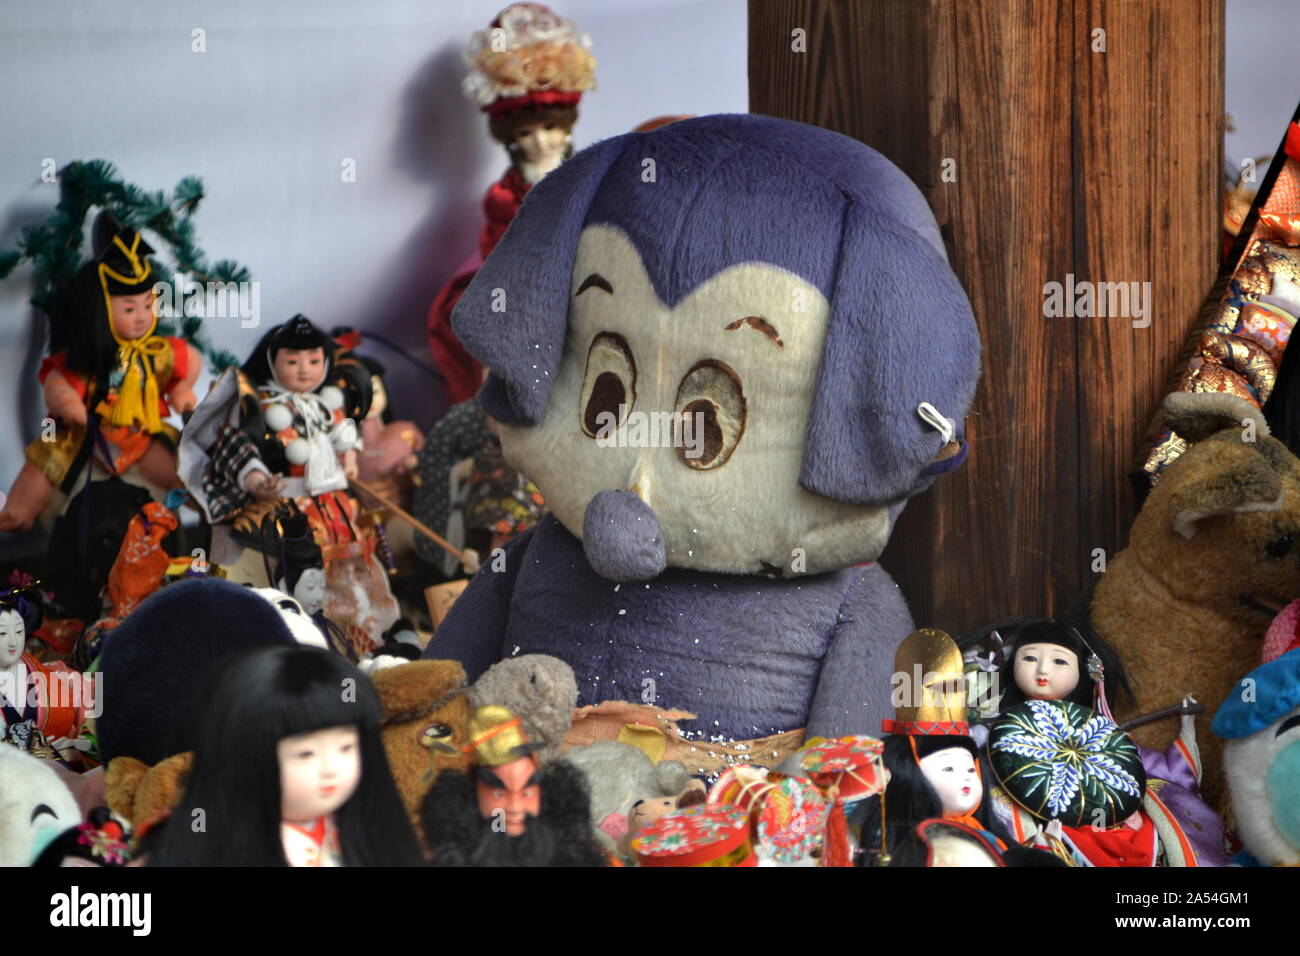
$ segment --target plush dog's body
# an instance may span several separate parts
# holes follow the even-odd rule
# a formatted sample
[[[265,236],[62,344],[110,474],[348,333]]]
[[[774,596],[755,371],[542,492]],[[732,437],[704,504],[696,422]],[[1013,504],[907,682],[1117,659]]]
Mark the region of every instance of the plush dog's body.
[[[854,140],[825,130],[765,116],[704,116],[604,141],[565,162],[530,192],[513,224],[457,304],[453,325],[466,346],[491,372],[477,400],[499,424],[505,458],[540,488],[552,517],[474,578],[426,652],[463,661],[471,677],[505,654],[548,652],[574,667],[581,704],[626,698],[694,712],[700,734],[747,740],[803,726],[815,733],[877,732],[887,708],[893,650],[913,626],[897,587],[876,565],[902,505],[964,459],[963,424],[979,374],[978,330],[924,197],[888,160]]]
[[[669,568],[651,583],[616,584],[597,575],[586,562],[581,542],[550,516],[508,548],[503,573],[485,568],[455,605],[430,646],[429,654],[463,661],[471,681],[499,657],[536,652],[564,657],[574,669],[581,706],[614,699],[642,701],[697,714],[683,730],[744,740],[805,726],[823,736],[877,729],[889,714],[889,681],[868,678],[889,671],[895,645],[914,628],[900,590],[878,564],[785,581]]]

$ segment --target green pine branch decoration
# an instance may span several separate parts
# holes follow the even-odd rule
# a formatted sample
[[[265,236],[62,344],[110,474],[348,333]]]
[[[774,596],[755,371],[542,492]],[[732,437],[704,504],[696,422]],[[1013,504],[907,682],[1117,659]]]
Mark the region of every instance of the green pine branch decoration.
[[[192,218],[204,196],[203,184],[196,176],[183,177],[169,195],[163,191],[150,192],[121,178],[113,164],[105,160],[71,162],[60,173],[60,200],[44,224],[24,228],[14,250],[0,252],[0,281],[10,275],[24,258],[32,263],[34,271],[34,289],[29,301],[39,311],[49,316],[63,289],[81,267],[86,218],[92,207],[108,211],[122,226],[152,233],[165,244],[175,260],[177,268],[199,282],[241,282],[251,280],[248,269],[227,258],[208,266],[203,250],[197,245],[197,232]],[[213,348],[199,317],[160,315],[159,334],[182,336],[204,355],[215,374],[240,363],[231,352]],[[171,282],[174,272],[155,256],[150,259],[160,282]]]

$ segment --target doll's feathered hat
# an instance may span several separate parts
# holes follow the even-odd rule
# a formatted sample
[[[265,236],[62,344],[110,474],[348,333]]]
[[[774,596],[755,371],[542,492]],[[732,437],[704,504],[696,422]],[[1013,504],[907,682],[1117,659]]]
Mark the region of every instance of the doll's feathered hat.
[[[595,87],[595,60],[590,51],[590,37],[578,31],[574,23],[540,3],[515,3],[500,12],[487,30],[474,32],[465,54],[470,70],[463,83],[465,93],[491,116],[502,116],[528,109],[551,106],[570,107],[578,103],[583,93]]]
[[[896,714],[895,719],[883,721],[883,730],[888,733],[912,736],[968,736],[967,698],[962,655],[955,642],[945,631],[927,628],[915,631],[904,640],[896,651],[892,695]]]

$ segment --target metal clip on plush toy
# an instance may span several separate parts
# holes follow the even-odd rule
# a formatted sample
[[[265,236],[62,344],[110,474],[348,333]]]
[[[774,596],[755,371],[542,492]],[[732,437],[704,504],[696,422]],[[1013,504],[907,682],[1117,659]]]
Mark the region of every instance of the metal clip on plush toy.
[[[427,653],[462,660],[472,679],[509,651],[557,655],[575,668],[582,706],[622,696],[692,711],[707,734],[745,740],[799,728],[827,737],[874,730],[887,714],[891,652],[913,627],[905,602],[889,575],[875,563],[905,502],[964,459],[962,426],[979,374],[979,341],[969,304],[947,261],[934,218],[917,188],[884,157],[853,139],[818,128],[762,116],[722,114],[608,139],[575,156],[539,182],[457,306],[453,322],[460,339],[491,370],[478,401],[500,425],[505,457],[538,485],[552,513],[506,548],[504,562],[488,562],[454,606]]]

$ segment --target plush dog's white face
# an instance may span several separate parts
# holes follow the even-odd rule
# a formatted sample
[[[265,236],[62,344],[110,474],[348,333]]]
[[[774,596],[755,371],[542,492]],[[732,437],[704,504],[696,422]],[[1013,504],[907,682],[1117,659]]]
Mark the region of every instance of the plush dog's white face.
[[[808,493],[799,486],[808,419],[830,311],[822,292],[783,268],[754,262],[726,268],[670,309],[660,301],[632,243],[620,229],[593,224],[581,235],[573,270],[565,352],[542,420],[532,428],[500,427],[506,458],[535,482],[560,522],[581,538],[587,505],[599,491],[635,491],[657,514],[669,566],[740,573],[782,568],[785,574],[816,573],[876,558],[887,540],[891,521],[888,508],[851,505]]]
[[[1296,708],[1269,726],[1247,737],[1226,741],[1223,758],[1239,834],[1248,850],[1264,865],[1300,866],[1300,708]]]

